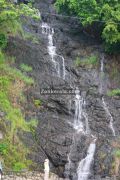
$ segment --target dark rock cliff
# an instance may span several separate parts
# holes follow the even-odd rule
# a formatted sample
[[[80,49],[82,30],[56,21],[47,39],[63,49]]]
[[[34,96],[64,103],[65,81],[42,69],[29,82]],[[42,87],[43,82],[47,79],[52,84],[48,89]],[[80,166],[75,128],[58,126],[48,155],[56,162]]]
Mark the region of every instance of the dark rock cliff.
[[[95,54],[98,58],[100,60],[102,52],[101,46],[91,37],[85,34],[82,29],[80,23],[71,19],[67,19],[46,14],[47,13],[55,13],[53,6],[53,1],[47,0],[41,0],[40,2],[36,2],[35,6],[40,10],[42,16],[42,20],[48,23],[55,30],[54,39],[58,54],[64,56],[67,76],[66,80],[53,75],[54,68],[50,60],[50,57],[47,51],[47,39],[43,36],[41,28],[41,22],[37,23],[29,22],[26,29],[33,33],[38,39],[39,43],[37,44],[17,38],[10,38],[8,49],[8,53],[16,57],[16,64],[18,68],[21,63],[24,63],[33,66],[33,72],[29,74],[36,79],[36,85],[29,90],[27,97],[29,104],[25,104],[26,116],[32,116],[38,118],[38,126],[36,130],[36,134],[34,138],[27,134],[24,138],[25,143],[32,149],[30,157],[34,162],[38,163],[38,167],[42,165],[46,157],[51,161],[51,170],[55,172],[60,176],[64,177],[64,168],[68,161],[67,156],[70,152],[70,148],[73,142],[73,136],[74,130],[71,124],[73,122],[75,109],[74,102],[74,95],[40,95],[40,88],[70,88],[70,83],[75,87],[79,87],[80,91],[86,102],[86,110],[88,117],[89,124],[92,134],[97,137],[97,146],[94,159],[94,163],[92,165],[91,174],[92,172],[91,178],[100,176],[101,178],[110,177],[115,174],[115,170],[114,149],[119,146],[120,120],[119,122],[120,112],[120,101],[119,97],[111,98],[105,95],[105,99],[106,101],[114,121],[113,122],[117,136],[113,137],[109,124],[109,120],[103,107],[102,100],[103,93],[101,96],[99,92],[100,84],[100,63],[94,67],[84,67],[86,66],[75,67],[75,60],[78,56],[82,58]],[[87,149],[91,139],[90,137],[85,137],[78,134],[76,138],[77,144],[75,150],[73,150],[71,159],[75,165],[71,171],[71,177],[74,180],[74,176],[79,161],[86,156]],[[108,88],[119,86],[119,78],[116,80],[110,76],[110,65],[112,60],[105,54],[105,61],[106,75],[104,81],[104,93],[106,94]],[[34,106],[34,100],[40,100],[43,104],[40,106]],[[70,110],[70,99],[72,104]],[[114,145],[115,143],[119,145]]]

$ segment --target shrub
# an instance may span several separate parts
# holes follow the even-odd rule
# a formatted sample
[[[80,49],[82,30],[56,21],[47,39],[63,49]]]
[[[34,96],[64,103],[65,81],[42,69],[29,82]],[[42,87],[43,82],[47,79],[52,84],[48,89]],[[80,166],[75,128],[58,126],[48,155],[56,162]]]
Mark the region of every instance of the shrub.
[[[120,89],[115,89],[113,90],[112,90],[107,93],[109,97],[110,96],[120,96]]]
[[[7,45],[7,38],[5,34],[0,34],[0,48],[2,49],[6,47]]]
[[[5,59],[5,58],[4,54],[0,51],[0,64],[3,64]]]
[[[32,71],[32,67],[27,65],[23,63],[20,65],[21,70],[25,71],[26,72],[31,72]]]
[[[20,162],[16,162],[13,166],[13,170],[16,171],[20,171],[26,168],[26,165],[24,163]]]
[[[97,56],[94,55],[83,59],[80,59],[78,56],[75,61],[75,65],[76,67],[83,66],[89,66],[87,67],[92,66],[93,66],[97,65],[98,61],[98,60]]]
[[[34,100],[35,107],[36,106],[38,107],[41,106],[42,103],[41,100]]]
[[[120,158],[120,149],[118,149],[114,151],[114,153],[115,157]]]
[[[8,150],[8,145],[4,143],[0,143],[0,154],[3,155],[7,154]]]
[[[74,16],[78,17],[78,18],[85,28],[87,27],[89,30],[89,26],[93,30],[89,32],[93,34],[93,35],[97,35],[98,38],[102,37],[105,46],[105,50],[106,50],[111,53],[115,50],[116,53],[118,49],[118,54],[120,51],[120,5],[120,1],[118,0],[101,0],[103,1],[95,0],[56,0],[55,2],[55,6],[58,12],[60,12],[64,14],[68,14],[70,16]]]

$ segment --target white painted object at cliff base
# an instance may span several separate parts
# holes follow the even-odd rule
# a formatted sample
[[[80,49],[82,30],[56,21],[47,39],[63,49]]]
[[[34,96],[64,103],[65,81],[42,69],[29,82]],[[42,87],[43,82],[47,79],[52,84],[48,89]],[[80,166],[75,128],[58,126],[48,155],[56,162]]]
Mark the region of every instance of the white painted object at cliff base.
[[[2,163],[0,161],[0,180],[2,179]]]
[[[45,159],[44,166],[44,180],[49,180],[49,172],[50,168],[49,167],[49,159]]]

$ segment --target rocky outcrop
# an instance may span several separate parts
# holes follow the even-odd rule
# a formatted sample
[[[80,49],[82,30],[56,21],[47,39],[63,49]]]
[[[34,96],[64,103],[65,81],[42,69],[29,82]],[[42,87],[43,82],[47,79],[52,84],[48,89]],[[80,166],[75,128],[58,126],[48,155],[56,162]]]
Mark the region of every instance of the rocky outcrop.
[[[102,51],[100,45],[93,39],[82,32],[79,22],[71,20],[67,20],[60,17],[60,18],[42,13],[43,12],[53,13],[55,11],[50,0],[42,0],[36,3],[36,7],[40,9],[42,16],[42,20],[46,22],[55,29],[54,40],[59,54],[64,56],[66,68],[66,80],[53,75],[54,67],[51,62],[50,57],[47,51],[47,38],[43,36],[40,23],[31,22],[25,27],[30,31],[39,39],[39,44],[37,44],[17,38],[11,38],[8,47],[8,53],[16,57],[16,64],[18,68],[21,63],[23,63],[33,66],[33,71],[29,75],[35,78],[36,82],[35,86],[28,91],[27,96],[27,102],[24,108],[26,112],[26,120],[29,116],[38,119],[38,126],[34,138],[29,134],[21,138],[31,149],[31,153],[30,158],[37,163],[38,170],[40,165],[47,157],[50,161],[50,166],[51,170],[60,176],[64,177],[65,164],[68,164],[68,155],[73,142],[73,137],[74,131],[72,124],[74,120],[75,105],[74,95],[66,94],[68,95],[40,95],[40,88],[70,88],[70,86],[77,87],[79,88],[82,96],[86,102],[86,110],[91,131],[92,134],[97,137],[97,146],[93,165],[91,178],[98,180],[101,178],[105,178],[110,177],[115,174],[114,169],[114,151],[113,142],[117,141],[118,137],[113,137],[109,124],[109,120],[103,107],[102,100],[102,96],[104,96],[114,121],[113,122],[117,136],[120,132],[120,123],[119,119],[120,115],[120,98],[111,98],[106,95],[108,88],[112,86],[113,82],[110,78],[109,69],[110,65],[108,61],[109,57],[105,56],[106,72],[104,84],[105,86],[103,95],[99,94],[100,80],[100,74],[99,59],[100,61]],[[78,133],[77,145],[72,158],[74,165],[72,176],[75,172],[79,161],[86,156],[88,145],[90,142],[90,137],[82,137]],[[95,67],[75,66],[75,61],[76,57],[83,58],[94,54],[98,56],[98,63]],[[35,106],[34,101],[36,100],[40,100],[42,105],[40,106]]]

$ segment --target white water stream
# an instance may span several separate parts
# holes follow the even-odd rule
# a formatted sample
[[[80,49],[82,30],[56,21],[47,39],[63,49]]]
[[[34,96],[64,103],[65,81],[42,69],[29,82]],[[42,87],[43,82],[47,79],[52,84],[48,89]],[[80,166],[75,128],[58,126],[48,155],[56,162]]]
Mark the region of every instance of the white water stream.
[[[75,109],[74,124],[73,123],[74,128],[78,131],[76,132],[82,132],[84,134],[90,134],[90,130],[88,121],[88,117],[84,107],[85,107],[85,103],[84,99],[80,96],[80,90],[79,92],[78,88],[76,88],[75,103]],[[83,117],[85,120],[85,126],[84,128],[84,123],[82,121]]]
[[[84,133],[85,133],[84,130],[84,126],[82,120],[83,106],[83,102],[84,102],[82,97],[80,96],[79,91],[79,90],[76,91],[75,102],[75,109],[74,124],[73,125],[76,130],[80,132],[80,131]]]
[[[42,23],[42,33],[47,36],[48,40],[48,52],[51,58],[53,64],[56,71],[57,76],[62,78],[65,79],[65,61],[63,56],[57,54],[56,51],[56,46],[54,46],[53,41],[54,29],[50,27],[47,23]]]
[[[87,113],[82,109],[84,103],[85,105],[85,103],[79,94],[79,90],[76,94],[75,107],[76,111],[75,109],[75,117],[74,121],[76,129],[84,133],[85,134],[89,134],[90,136],[90,130],[89,126],[88,117]],[[97,140],[94,140],[94,142],[93,140],[89,146],[87,153],[87,156],[79,162],[78,169],[77,167],[77,172],[78,180],[87,180],[90,174],[90,168],[92,163],[94,159],[94,155],[96,147],[95,141]],[[83,116],[85,120],[85,124],[86,130],[84,130],[84,126],[81,120],[82,119],[82,115]]]
[[[94,155],[96,147],[95,141],[97,140],[94,140],[89,146],[87,153],[87,156],[83,159],[80,161],[77,171],[78,176],[78,180],[87,180],[90,174],[90,168],[94,158]]]
[[[113,124],[113,118],[109,110],[104,98],[102,98],[103,107],[107,115],[107,116],[109,119],[110,120],[109,125],[112,131],[114,137],[115,136],[116,136],[115,130]]]
[[[86,157],[83,159],[78,163],[78,167],[76,171],[77,173],[77,179],[80,180],[87,180],[90,174],[90,171],[91,165],[94,159],[94,155],[96,146],[95,141],[96,141],[94,136],[91,134],[90,133],[89,123],[88,120],[88,116],[85,109],[85,104],[86,104],[84,100],[80,95],[80,92],[78,88],[76,88],[75,103],[75,113],[73,126],[75,130],[75,133],[73,135],[73,143],[70,149],[70,151],[68,155],[68,164],[66,166],[66,171],[71,171],[71,169],[73,165],[72,158],[71,160],[72,152],[73,154],[75,148],[77,148],[77,144],[75,143],[79,143],[79,138],[81,138],[81,132],[84,135],[88,135],[92,137],[93,139],[89,146]]]
[[[109,120],[109,125],[111,129],[113,136],[116,136],[115,130],[113,124],[113,118],[109,110],[109,107],[108,107],[104,97],[102,97],[102,101],[103,107]],[[103,79],[105,75],[104,70],[104,55],[103,54],[101,60],[100,64],[101,62],[100,69],[101,77],[100,90],[101,95],[103,92],[104,83]]]

